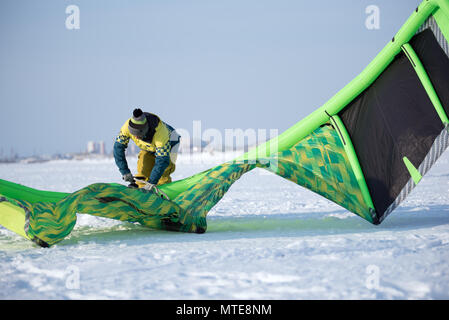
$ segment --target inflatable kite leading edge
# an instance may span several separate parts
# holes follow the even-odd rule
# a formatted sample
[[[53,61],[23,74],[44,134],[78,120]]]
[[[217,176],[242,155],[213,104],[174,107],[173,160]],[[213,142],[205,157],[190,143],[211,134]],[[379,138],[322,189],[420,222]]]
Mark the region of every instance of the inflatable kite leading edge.
[[[37,190],[0,179],[0,225],[44,247],[57,243],[69,234],[75,225],[77,212],[136,223],[152,228],[176,231],[203,233],[207,229],[206,215],[241,175],[257,167],[266,169],[321,195],[374,224],[379,224],[401,203],[448,146],[449,142],[449,0],[424,0],[387,45],[360,74],[319,109],[281,134],[238,158],[192,176],[160,187],[172,200],[163,199],[151,192],[127,188],[123,185],[102,183],[93,184],[71,194]]]

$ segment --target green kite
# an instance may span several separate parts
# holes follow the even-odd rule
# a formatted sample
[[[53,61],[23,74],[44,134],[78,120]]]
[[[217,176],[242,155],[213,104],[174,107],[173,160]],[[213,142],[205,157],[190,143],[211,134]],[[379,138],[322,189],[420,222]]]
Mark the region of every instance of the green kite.
[[[150,228],[174,231],[202,233],[207,229],[206,215],[243,174],[255,168],[262,168],[315,192],[374,224],[380,224],[406,197],[442,154],[449,144],[449,0],[424,0],[389,43],[361,73],[320,108],[278,136],[256,147],[240,157],[184,179],[160,186],[170,201],[155,194],[117,184],[104,183],[92,184],[71,194],[38,190],[0,179],[0,225],[44,247],[57,243],[69,235],[76,223],[77,212],[124,221],[134,222]]]

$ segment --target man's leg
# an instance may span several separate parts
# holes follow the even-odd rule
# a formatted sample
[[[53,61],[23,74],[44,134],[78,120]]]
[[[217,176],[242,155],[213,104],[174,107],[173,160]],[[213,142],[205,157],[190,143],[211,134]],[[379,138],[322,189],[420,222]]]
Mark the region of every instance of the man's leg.
[[[153,169],[155,162],[155,157],[152,153],[142,150],[141,150],[138,155],[137,170],[137,177],[140,177],[145,179],[146,181],[150,177],[152,169]],[[144,184],[137,181],[136,182],[139,187],[140,188],[144,186]]]
[[[169,175],[175,171],[175,165],[171,160],[169,164],[168,167],[167,167],[159,180],[158,185],[160,185],[172,182],[171,176]]]
[[[160,179],[158,183],[158,185],[160,185],[172,182],[170,175],[175,171],[176,165],[175,165],[177,157],[177,152],[179,147],[179,143],[178,143],[173,146],[172,147],[170,154],[170,161],[169,165],[164,172]]]

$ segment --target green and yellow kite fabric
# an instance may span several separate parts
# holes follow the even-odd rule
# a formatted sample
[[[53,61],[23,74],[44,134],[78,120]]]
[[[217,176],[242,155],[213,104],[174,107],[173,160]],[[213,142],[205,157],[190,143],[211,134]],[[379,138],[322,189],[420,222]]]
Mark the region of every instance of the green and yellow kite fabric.
[[[369,210],[365,205],[355,177],[352,171],[339,136],[331,126],[323,126],[291,148],[267,158],[261,158],[254,161],[232,161],[219,165],[200,174],[200,179],[171,200],[166,200],[152,192],[141,189],[134,189],[118,184],[97,183],[65,196],[56,201],[31,201],[15,199],[4,196],[0,198],[0,203],[5,202],[16,207],[24,219],[23,227],[28,238],[43,246],[53,245],[69,235],[76,223],[77,213],[87,214],[140,224],[149,228],[176,231],[202,233],[207,229],[206,217],[211,208],[221,199],[235,181],[245,173],[257,167],[264,168],[320,194],[369,220]],[[22,186],[0,181],[4,193],[8,193],[8,184],[12,193]]]
[[[160,186],[170,200],[162,198],[150,191],[129,188],[120,184],[102,183],[92,184],[71,194],[38,190],[0,179],[0,225],[42,246],[50,246],[59,242],[69,235],[76,223],[77,214],[86,214],[139,224],[149,228],[181,232],[204,233],[207,228],[206,215],[243,174],[257,168],[267,170],[321,195],[374,224],[379,224],[400,204],[449,145],[449,12],[449,0],[424,0],[395,36],[358,77],[352,81],[320,108],[281,134],[238,158],[181,180]]]

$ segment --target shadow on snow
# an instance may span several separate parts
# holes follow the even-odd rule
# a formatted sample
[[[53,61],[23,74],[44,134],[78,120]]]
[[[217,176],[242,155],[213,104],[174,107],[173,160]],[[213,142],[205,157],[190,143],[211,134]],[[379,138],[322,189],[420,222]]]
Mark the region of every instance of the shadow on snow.
[[[104,243],[112,241],[117,241],[125,243],[130,246],[163,242],[188,242],[247,239],[254,238],[287,237],[307,237],[359,233],[366,233],[368,238],[370,233],[386,231],[403,231],[441,226],[449,224],[449,206],[445,205],[438,206],[428,206],[420,208],[409,207],[399,208],[380,225],[376,226],[355,215],[350,214],[343,210],[328,212],[288,214],[255,215],[233,216],[208,216],[208,231],[204,234],[192,234],[148,229],[137,224],[125,223],[107,228],[97,228],[86,226],[75,228],[71,236],[58,245],[72,245],[81,242],[89,242]]]

